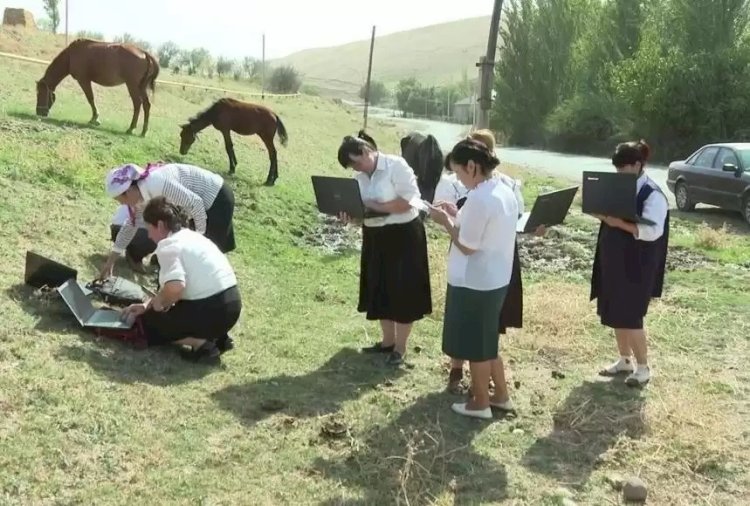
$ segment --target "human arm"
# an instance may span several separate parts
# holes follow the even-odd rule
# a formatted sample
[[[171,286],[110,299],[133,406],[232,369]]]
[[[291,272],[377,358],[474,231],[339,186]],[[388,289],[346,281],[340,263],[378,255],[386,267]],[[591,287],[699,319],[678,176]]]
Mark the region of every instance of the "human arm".
[[[134,215],[125,220],[119,230],[109,254],[104,264],[100,270],[99,279],[103,280],[112,276],[114,266],[118,258],[124,254],[128,246],[136,235],[137,229],[135,225],[142,214],[142,210],[136,208]]]
[[[166,179],[163,186],[162,195],[170,202],[183,208],[194,222],[196,231],[205,235],[207,220],[207,215],[204,202],[198,195],[187,188],[179,182],[171,179]]]
[[[159,276],[160,280],[161,288],[157,294],[149,301],[147,307],[159,311],[165,311],[181,299],[186,287],[187,274],[182,261],[179,247],[176,245],[170,245],[159,249],[157,255],[159,260],[160,270]]]
[[[370,200],[364,202],[365,206],[376,211],[397,214],[408,212],[411,208],[409,202],[416,198],[420,198],[420,192],[417,183],[417,179],[412,169],[403,159],[397,158],[390,158],[388,162],[390,170],[390,181],[397,196],[396,198],[389,201],[381,202]]]
[[[668,203],[666,197],[660,191],[653,191],[646,200],[643,208],[642,217],[651,221],[654,225],[642,223],[635,224],[636,228],[634,235],[636,239],[644,241],[651,242],[658,240],[663,234],[668,208]]]
[[[430,213],[432,219],[446,229],[454,245],[464,254],[469,256],[475,253],[479,250],[489,218],[489,210],[486,204],[480,200],[467,200],[461,211],[461,227],[445,210],[438,208],[431,208]]]

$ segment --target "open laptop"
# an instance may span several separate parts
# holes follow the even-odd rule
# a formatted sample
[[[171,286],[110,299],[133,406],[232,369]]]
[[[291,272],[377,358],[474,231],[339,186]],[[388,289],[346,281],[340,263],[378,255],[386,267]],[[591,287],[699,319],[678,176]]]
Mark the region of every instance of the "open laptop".
[[[368,209],[364,206],[357,181],[351,178],[320,176],[313,175],[311,178],[318,208],[320,212],[331,215],[337,215],[342,212],[347,214],[354,219],[360,219],[384,216],[389,214]]]
[[[654,224],[651,220],[639,217],[637,213],[637,175],[613,172],[606,172],[584,171],[582,187],[582,213],[617,217],[633,223]]]
[[[525,212],[518,221],[516,231],[519,233],[528,233],[532,232],[542,225],[547,226],[553,226],[563,223],[578,189],[578,186],[571,187],[538,195],[532,208],[531,212]]]
[[[46,285],[51,288],[58,287],[68,280],[77,278],[77,270],[43,256],[37,253],[27,250],[26,255],[24,279],[25,283],[36,288],[41,288]]]
[[[62,298],[79,322],[81,326],[86,327],[113,328],[127,329],[132,327],[132,323],[123,322],[120,318],[121,314],[119,311],[108,309],[96,309],[75,280],[70,279],[57,288]]]

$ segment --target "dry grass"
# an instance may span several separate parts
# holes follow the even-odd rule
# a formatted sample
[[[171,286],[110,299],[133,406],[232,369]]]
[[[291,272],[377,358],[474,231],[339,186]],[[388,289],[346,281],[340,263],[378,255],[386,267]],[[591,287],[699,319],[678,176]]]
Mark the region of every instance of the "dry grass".
[[[714,228],[710,227],[704,223],[696,230],[695,245],[699,248],[709,250],[718,250],[723,248],[729,243],[729,233],[725,225],[720,228]]]

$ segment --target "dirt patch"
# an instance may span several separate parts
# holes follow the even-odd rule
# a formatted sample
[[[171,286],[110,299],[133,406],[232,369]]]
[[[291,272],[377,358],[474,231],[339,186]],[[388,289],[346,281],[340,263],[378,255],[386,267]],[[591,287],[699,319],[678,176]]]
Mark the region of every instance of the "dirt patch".
[[[295,233],[299,238],[301,243],[321,250],[327,254],[338,254],[355,251],[359,251],[361,247],[361,228],[353,225],[343,225],[335,217],[323,214],[319,214],[319,223],[310,230],[302,230]]]

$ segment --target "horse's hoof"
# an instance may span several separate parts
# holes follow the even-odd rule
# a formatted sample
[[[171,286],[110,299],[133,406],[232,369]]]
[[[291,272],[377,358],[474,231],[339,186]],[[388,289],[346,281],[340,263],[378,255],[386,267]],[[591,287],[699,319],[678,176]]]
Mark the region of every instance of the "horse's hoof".
[[[133,131],[134,130],[130,129],[125,132],[127,136],[128,135],[132,135]]]
[[[95,126],[100,126],[101,124],[102,123],[98,120],[91,120],[89,123],[90,125]]]

